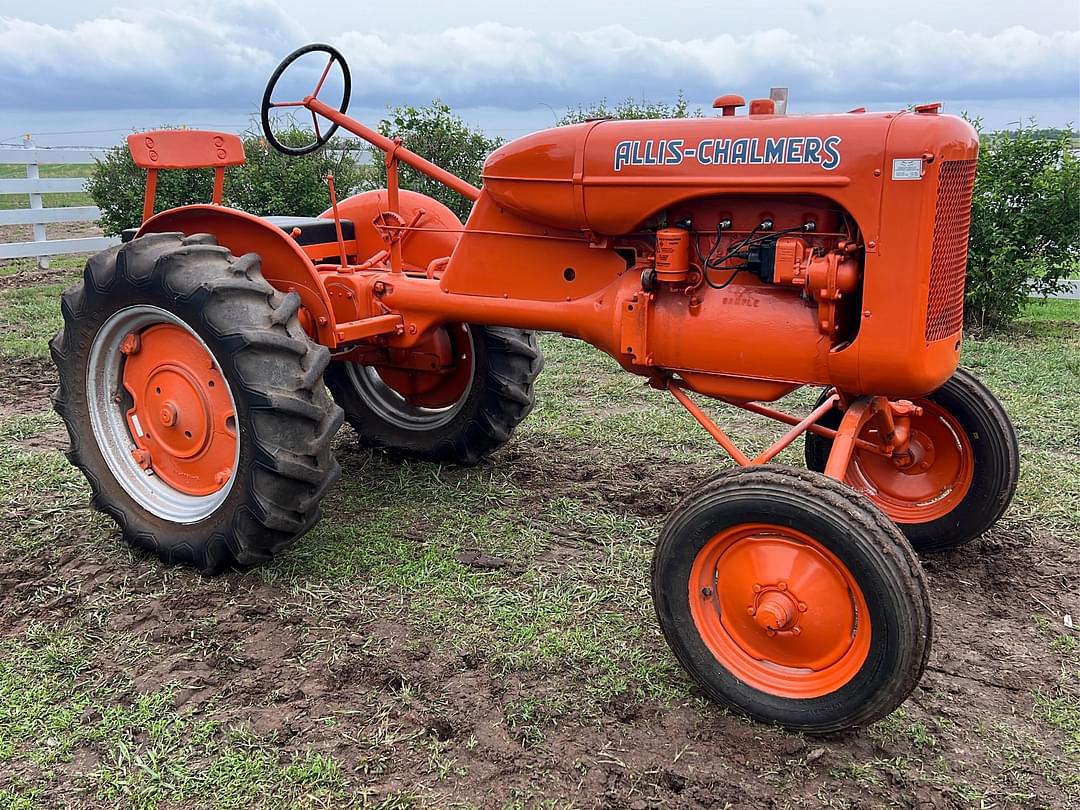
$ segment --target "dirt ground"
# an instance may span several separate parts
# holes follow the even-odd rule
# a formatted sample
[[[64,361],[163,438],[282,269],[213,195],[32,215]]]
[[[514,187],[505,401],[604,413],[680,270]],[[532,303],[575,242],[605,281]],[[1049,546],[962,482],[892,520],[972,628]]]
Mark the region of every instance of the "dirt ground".
[[[1080,639],[1068,622],[1080,622],[1079,440],[1066,387],[1080,370],[1080,325],[1058,321],[1010,338],[975,341],[969,356],[1004,388],[1025,449],[1024,485],[1014,507],[995,530],[961,550],[924,559],[934,598],[936,640],[928,672],[905,706],[868,730],[814,739],[747,722],[705,703],[678,668],[654,625],[646,585],[650,548],[671,505],[725,463],[677,409],[622,376],[596,353],[560,338],[545,339],[548,362],[535,413],[490,465],[466,469],[409,463],[359,449],[346,429],[338,439],[343,482],[327,500],[323,525],[268,569],[207,579],[121,548],[111,523],[88,510],[85,487],[59,455],[67,439],[48,407],[56,377],[42,344],[0,362],[0,440],[9,459],[0,479],[4,499],[0,578],[0,807],[553,807],[642,808],[901,807],[1080,807]],[[1031,357],[1064,351],[1064,377],[1040,383]],[[771,428],[739,419],[743,437],[762,442]],[[56,275],[22,277],[20,284],[56,285]],[[1047,447],[1048,422],[1066,434]]]

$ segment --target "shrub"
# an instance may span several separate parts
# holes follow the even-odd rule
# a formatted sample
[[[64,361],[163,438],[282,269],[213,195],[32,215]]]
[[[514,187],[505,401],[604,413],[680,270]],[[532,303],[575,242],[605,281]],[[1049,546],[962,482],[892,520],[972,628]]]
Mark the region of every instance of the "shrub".
[[[242,135],[247,163],[226,169],[223,204],[259,215],[278,214],[314,217],[331,206],[325,176],[333,172],[339,199],[370,186],[371,169],[360,162],[366,149],[353,140],[335,139],[328,147],[312,154],[298,157],[287,156],[270,149],[258,133],[250,131]],[[87,190],[101,211],[101,225],[106,234],[116,234],[141,222],[146,172],[135,165],[125,144],[111,148],[90,173]],[[154,211],[211,200],[213,188],[213,169],[167,170],[159,172]],[[297,128],[276,134],[287,146],[311,142],[311,132]]]
[[[1061,280],[1077,270],[1080,259],[1080,163],[1071,151],[1069,131],[1043,136],[1031,126],[1011,132],[998,132],[982,136],[973,201],[965,312],[969,324],[981,328],[1004,327],[1017,316],[1031,293],[1046,295],[1061,288]]]
[[[681,118],[692,117],[703,117],[699,110],[690,111],[688,102],[680,90],[674,103],[652,102],[645,100],[637,101],[630,97],[611,108],[607,106],[606,99],[590,106],[567,111],[558,122],[560,126],[579,123],[600,118],[608,118],[626,120]]]
[[[481,131],[472,129],[443,102],[436,100],[426,107],[401,106],[389,108],[387,117],[379,122],[378,129],[385,136],[391,138],[399,137],[408,149],[474,185],[480,187],[483,163],[489,154],[503,142],[501,138],[488,138]],[[433,197],[446,205],[464,222],[472,209],[472,202],[413,168],[399,164],[399,186]],[[386,170],[381,154],[376,153],[374,164],[378,187],[386,186]]]
[[[333,173],[336,193],[339,200],[357,192],[372,187],[373,168],[360,162],[369,154],[368,148],[355,140],[336,137],[325,147],[312,154],[300,156],[287,156],[269,147],[264,138],[249,132],[244,139],[246,163],[233,168],[226,179],[225,192],[226,204],[259,216],[272,215],[316,216],[329,208],[331,204],[326,176]],[[312,142],[312,132],[294,128],[274,135],[286,146],[297,146]]]
[[[112,147],[90,172],[86,188],[94,203],[101,211],[100,224],[106,235],[114,235],[141,222],[146,178],[146,171],[135,165],[125,144]],[[159,172],[155,200],[156,211],[200,201],[210,201],[213,189],[213,170],[176,170]]]

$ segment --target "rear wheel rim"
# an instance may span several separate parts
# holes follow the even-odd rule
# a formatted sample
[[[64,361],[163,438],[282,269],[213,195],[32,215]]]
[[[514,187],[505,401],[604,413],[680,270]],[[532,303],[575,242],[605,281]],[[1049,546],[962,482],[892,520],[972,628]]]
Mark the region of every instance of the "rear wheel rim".
[[[172,523],[200,522],[218,509],[231,492],[237,476],[240,450],[234,396],[211,350],[193,329],[172,313],[149,304],[125,308],[111,315],[96,333],[88,357],[86,380],[87,407],[97,446],[117,482],[142,508]]]
[[[413,431],[424,431],[438,429],[452,422],[464,406],[474,381],[476,366],[472,334],[467,325],[459,324],[445,327],[450,338],[451,351],[456,362],[462,365],[446,379],[446,386],[452,389],[450,396],[455,397],[449,405],[432,407],[412,402],[393,385],[387,382],[378,367],[349,362],[346,366],[346,375],[357,393],[371,410],[386,422],[403,429]],[[420,402],[439,401],[440,391],[428,391],[414,399]]]
[[[800,531],[772,524],[742,524],[726,529],[709,539],[696,556],[690,572],[689,597],[692,618],[703,643],[722,666],[741,681],[762,692],[784,698],[807,699],[833,693],[852,680],[864,664],[870,649],[871,628],[866,600],[848,568],[823,544]]]
[[[930,400],[920,400],[915,403],[923,409],[922,415],[910,417],[911,435],[909,443],[910,455],[895,459],[871,452],[856,449],[845,477],[846,483],[869,498],[897,523],[915,524],[928,522],[944,517],[955,509],[968,494],[974,475],[974,457],[972,445],[964,428],[952,414]],[[859,437],[878,444],[877,429],[869,424]]]

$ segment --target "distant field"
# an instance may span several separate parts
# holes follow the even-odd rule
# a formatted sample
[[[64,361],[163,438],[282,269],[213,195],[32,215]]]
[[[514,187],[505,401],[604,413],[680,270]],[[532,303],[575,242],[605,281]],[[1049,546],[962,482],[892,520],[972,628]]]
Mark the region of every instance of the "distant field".
[[[93,168],[93,164],[72,164],[68,165],[44,165],[39,167],[39,173],[42,178],[86,177]],[[86,192],[48,193],[42,195],[43,207],[63,207],[93,204],[89,196]],[[0,210],[21,209],[29,207],[29,196],[25,194],[1,194],[0,199]],[[0,164],[0,179],[17,179],[26,177],[26,169],[24,165]]]

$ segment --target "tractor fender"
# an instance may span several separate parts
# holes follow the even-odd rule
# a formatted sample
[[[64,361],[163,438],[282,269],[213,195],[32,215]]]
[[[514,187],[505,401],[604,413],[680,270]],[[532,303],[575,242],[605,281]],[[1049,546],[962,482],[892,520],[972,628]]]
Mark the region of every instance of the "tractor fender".
[[[290,236],[279,228],[247,212],[216,205],[192,205],[167,210],[148,219],[139,230],[136,237],[149,233],[180,232],[186,235],[206,233],[214,236],[220,244],[237,256],[252,252],[260,255],[262,274],[271,285],[282,292],[296,291],[310,319],[301,317],[314,330],[318,341],[330,347],[336,346],[333,313],[329,311],[326,303],[329,299],[322,280],[311,260]]]
[[[448,257],[453,253],[463,230],[462,223],[450,208],[432,197],[405,189],[400,189],[398,211],[406,226],[415,221],[416,231],[407,232],[402,243],[402,256],[405,264],[418,269],[426,269],[433,260]],[[369,257],[388,247],[372,221],[389,210],[388,191],[382,188],[356,194],[338,203],[338,215],[344,220],[353,221],[358,257]],[[320,214],[322,218],[334,219],[334,212],[332,208]],[[423,212],[417,220],[417,213]]]

